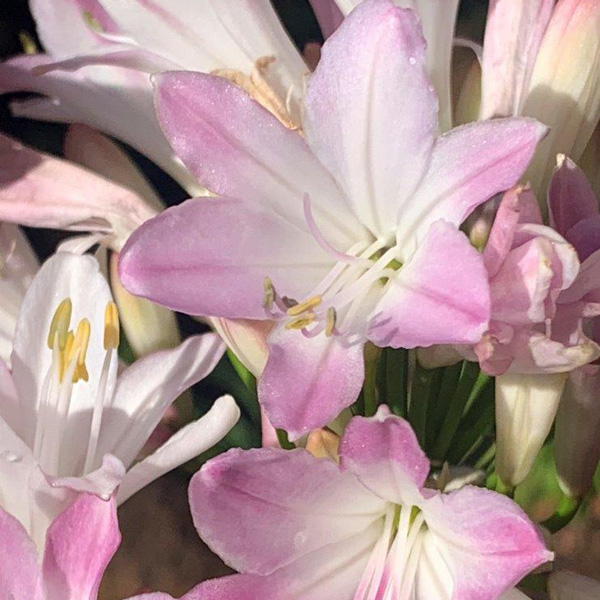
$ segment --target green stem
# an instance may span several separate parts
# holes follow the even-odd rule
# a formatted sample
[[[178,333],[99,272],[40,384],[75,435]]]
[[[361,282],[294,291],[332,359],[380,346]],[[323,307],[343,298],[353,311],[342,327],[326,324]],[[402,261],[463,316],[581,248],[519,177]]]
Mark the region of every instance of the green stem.
[[[473,390],[480,372],[478,364],[465,361],[462,366],[460,377],[453,396],[447,408],[444,420],[437,436],[437,440],[432,452],[432,458],[439,460],[444,460],[447,454]]]
[[[426,369],[420,366],[417,361],[413,378],[410,401],[408,412],[408,419],[412,426],[422,447],[425,447],[428,409],[430,402],[436,397],[441,377],[441,370],[437,369]]]
[[[283,449],[288,450],[294,449],[297,447],[291,442],[290,442],[287,434],[284,430],[280,429],[276,429],[277,437],[280,445]]]
[[[379,358],[381,354],[381,350],[372,344],[368,343],[365,346],[364,357],[365,355],[365,379],[363,388],[364,410],[365,416],[370,417],[374,415],[377,411],[378,406],[377,373],[377,366]]]
[[[581,504],[581,499],[571,498],[563,494],[558,507],[554,514],[548,519],[542,523],[552,534],[560,530],[570,523],[577,513]]]
[[[437,395],[430,404],[427,420],[427,444],[428,448],[434,448],[437,442],[440,431],[447,417],[447,412],[449,404],[457,387],[463,367],[462,362],[441,369],[441,379]]]
[[[228,348],[227,353],[229,360],[237,374],[244,384],[248,389],[254,392],[256,391],[256,380],[254,376],[246,368],[237,357],[234,352],[229,349]]]
[[[386,349],[386,400],[391,411],[395,414],[403,417],[407,417],[408,379],[408,366],[409,354],[407,350],[403,349]]]

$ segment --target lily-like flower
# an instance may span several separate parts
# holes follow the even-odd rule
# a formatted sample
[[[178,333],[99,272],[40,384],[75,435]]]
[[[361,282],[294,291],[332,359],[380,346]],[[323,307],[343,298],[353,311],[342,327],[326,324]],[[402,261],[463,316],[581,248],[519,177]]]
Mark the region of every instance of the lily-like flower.
[[[452,126],[451,77],[451,61],[453,50],[455,29],[459,0],[393,0],[397,6],[414,10],[420,17],[423,27],[423,34],[427,44],[426,53],[426,60],[429,76],[436,90],[440,104],[439,116],[440,128],[443,132],[448,131]],[[329,37],[341,23],[344,17],[360,4],[361,0],[310,0],[325,37]]]
[[[39,267],[37,258],[23,233],[14,224],[0,223],[0,359],[6,362],[10,361],[15,328],[20,310],[26,291]]]
[[[185,0],[136,0],[125,3],[118,0],[31,0],[30,5],[46,54],[21,56],[8,61],[0,69],[0,92],[27,91],[42,94],[45,98],[13,102],[13,114],[51,121],[84,123],[124,141],[149,157],[194,194],[200,192],[197,184],[174,155],[156,120],[150,75],[167,69],[189,69],[202,72],[218,71],[223,75],[250,86],[265,102],[292,121],[299,120],[299,102],[304,90],[303,79],[308,69],[283,28],[269,0],[210,0],[190,3]]]
[[[558,571],[551,574],[549,579],[548,588],[550,600],[596,600],[600,595],[600,581],[582,575],[567,571]]]
[[[238,420],[239,410],[230,396],[221,398],[206,416],[184,427],[155,452],[129,469],[170,404],[185,390],[210,372],[222,355],[224,346],[215,334],[192,337],[175,349],[152,354],[136,362],[117,377],[118,315],[106,281],[93,257],[61,252],[49,259],[42,267],[27,291],[16,328],[10,371],[0,363],[2,386],[0,398],[0,477],[3,481],[1,505],[21,521],[41,549],[47,527],[59,511],[72,500],[73,491],[90,491],[106,499],[118,485],[118,501],[122,502],[154,479],[198,455],[218,442]]]
[[[522,115],[533,117],[550,126],[550,135],[541,145],[527,177],[541,201],[552,172],[554,158],[560,151],[579,161],[600,119],[600,83],[597,76],[600,65],[600,0],[514,0],[493,0],[490,4],[484,44],[482,70],[482,119],[497,116]]]
[[[75,502],[55,519],[50,526],[40,560],[34,543],[21,523],[10,514],[0,509],[0,597],[13,600],[96,600],[104,572],[121,541],[114,498],[106,501],[89,494],[81,494]]]
[[[304,450],[261,449],[248,451],[234,450],[208,462],[190,483],[190,502],[196,528],[203,539],[231,566],[242,574],[200,584],[187,597],[208,600],[220,598],[319,600],[362,600],[370,598],[429,600],[467,599],[496,600],[535,567],[552,559],[534,525],[511,500],[493,492],[468,485],[448,494],[423,487],[430,467],[409,424],[383,407],[373,419],[357,417],[351,421],[340,443],[340,465],[328,458],[316,458]]]
[[[305,138],[284,126],[243,91],[220,78],[182,72],[168,73],[156,78],[158,118],[175,149],[201,183],[224,197],[213,199],[195,199],[168,210],[136,230],[121,254],[120,275],[127,290],[186,313],[233,318],[274,319],[279,322],[269,337],[269,356],[259,387],[260,398],[273,424],[297,437],[328,422],[356,399],[363,380],[363,343],[409,347],[478,341],[489,320],[489,291],[481,258],[457,227],[476,206],[515,182],[524,170],[546,128],[528,119],[513,119],[474,124],[437,137],[437,98],[426,74],[425,45],[415,12],[399,8],[388,0],[368,0],[355,9],[323,47],[322,58],[309,84],[304,114]]]
[[[582,263],[580,275],[573,286],[559,297],[559,302],[568,302],[571,306],[578,305],[586,318],[584,328],[595,341],[600,341],[598,330],[600,307],[600,211],[598,200],[584,174],[570,159],[560,156],[550,187],[548,196],[551,221],[555,228],[573,244]],[[562,489],[570,496],[581,497],[587,492],[600,457],[600,442],[597,437],[600,424],[600,365],[590,364],[571,372],[557,417],[555,440],[555,458]]]

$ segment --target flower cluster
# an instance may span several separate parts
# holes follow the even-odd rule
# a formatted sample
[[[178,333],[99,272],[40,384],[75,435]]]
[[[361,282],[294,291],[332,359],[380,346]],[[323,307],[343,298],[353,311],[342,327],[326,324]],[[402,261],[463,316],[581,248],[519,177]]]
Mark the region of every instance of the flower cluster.
[[[212,458],[194,463],[188,498],[197,533],[237,574],[198,583],[185,600],[520,600],[535,590],[551,600],[582,600],[600,595],[600,583],[554,566],[553,536],[587,505],[600,457],[600,0],[490,0],[483,45],[455,36],[459,0],[310,0],[325,39],[314,66],[298,52],[268,0],[30,0],[44,53],[28,52],[0,64],[0,93],[36,93],[10,102],[14,115],[69,124],[63,157],[46,154],[0,134],[0,596],[15,600],[95,600],[104,571],[120,543],[116,507],[152,481],[211,449]],[[229,361],[248,388],[247,399],[224,395],[196,415],[189,390],[223,361]],[[106,134],[146,155],[193,197],[179,204],[157,193],[124,149]],[[19,226],[75,231],[41,265]],[[546,520],[534,522],[525,489],[540,472],[557,485]],[[260,414],[259,443],[238,443],[229,430],[254,426],[243,414]],[[182,340],[175,311],[196,317],[205,331]],[[452,58],[458,46],[467,47],[466,71]],[[136,598],[158,600],[171,597],[158,593]]]

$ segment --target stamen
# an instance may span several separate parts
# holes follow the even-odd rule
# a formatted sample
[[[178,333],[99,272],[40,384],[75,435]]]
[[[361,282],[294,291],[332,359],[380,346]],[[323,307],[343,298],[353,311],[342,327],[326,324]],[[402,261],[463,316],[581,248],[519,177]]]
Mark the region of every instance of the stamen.
[[[68,365],[73,359],[77,360],[73,374],[73,384],[82,379],[87,382],[89,378],[85,363],[86,356],[89,343],[91,327],[89,321],[84,318],[79,322],[72,345],[72,352],[66,355]]]
[[[321,297],[317,295],[310,298],[303,302],[290,307],[287,311],[287,316],[296,316],[300,315],[305,312],[320,305],[322,301]]]
[[[107,304],[105,311],[105,316],[104,335],[103,346],[105,350],[114,349],[118,349],[120,338],[119,317],[117,305],[112,301]]]
[[[289,330],[294,329],[303,329],[314,322],[316,318],[316,314],[308,312],[302,315],[285,324],[285,328]]]
[[[272,310],[276,295],[275,294],[275,290],[272,282],[270,278],[266,277],[263,283],[264,294],[263,299],[262,305],[264,309],[268,311]]]
[[[72,303],[70,298],[65,298],[59,305],[55,312],[52,320],[50,326],[47,344],[50,349],[53,349],[55,336],[58,336],[58,343],[60,350],[64,350],[67,341],[72,312]]]
[[[326,317],[326,321],[325,334],[327,337],[331,337],[334,332],[336,323],[337,315],[336,311],[334,307],[330,307],[327,311]]]

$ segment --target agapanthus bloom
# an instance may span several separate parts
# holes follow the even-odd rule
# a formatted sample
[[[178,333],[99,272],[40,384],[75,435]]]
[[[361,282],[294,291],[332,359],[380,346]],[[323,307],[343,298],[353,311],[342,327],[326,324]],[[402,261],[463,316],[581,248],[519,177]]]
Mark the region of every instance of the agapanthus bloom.
[[[136,0],[131,2],[101,0],[31,0],[30,5],[39,35],[47,54],[25,55],[7,61],[0,69],[0,92],[27,91],[42,94],[44,98],[18,101],[12,104],[13,114],[51,121],[84,123],[127,142],[153,160],[192,193],[198,191],[197,184],[174,155],[158,126],[153,103],[150,75],[169,69],[190,69],[203,72],[219,71],[223,75],[251,83],[261,96],[294,120],[299,117],[299,100],[304,92],[303,79],[308,69],[283,28],[269,0],[205,0],[190,3],[185,0]]]
[[[169,210],[136,231],[121,256],[120,275],[128,290],[183,312],[232,318],[273,319],[279,323],[269,337],[269,356],[258,392],[272,422],[296,437],[331,420],[357,397],[363,380],[363,343],[410,347],[444,343],[474,343],[486,329],[489,317],[489,291],[481,258],[457,227],[476,206],[516,182],[526,167],[545,128],[530,119],[510,119],[474,124],[437,137],[437,99],[426,73],[424,40],[416,14],[385,0],[369,0],[360,5],[324,45],[321,61],[309,84],[302,125],[306,138],[287,128],[239,88],[219,78],[183,72],[168,73],[156,78],[158,115],[164,130],[182,160],[205,186],[224,197],[192,200]]]
[[[72,505],[59,515],[50,525],[45,543],[39,556],[35,545],[20,522],[10,514],[0,508],[0,598],[14,600],[96,600],[104,572],[121,541],[114,499],[102,500],[90,494],[81,494]]]
[[[303,449],[285,451],[280,449],[234,450],[208,462],[193,479],[190,488],[190,501],[195,524],[202,538],[240,574],[203,583],[185,597],[200,600],[228,598],[284,600],[363,600],[370,598],[429,600],[473,599],[496,600],[532,569],[552,558],[535,527],[512,501],[496,493],[470,486],[446,494],[424,486],[430,466],[407,422],[381,407],[377,416],[369,420],[358,416],[351,421],[340,443],[340,465],[329,458],[316,458]]]
[[[72,490],[92,492],[106,498],[119,485],[118,501],[123,501],[149,482],[201,453],[219,441],[237,421],[240,412],[231,397],[222,397],[206,416],[183,428],[154,453],[126,471],[132,464],[171,403],[185,390],[210,372],[222,356],[223,345],[214,333],[192,337],[176,349],[154,353],[136,362],[117,377],[118,315],[106,281],[93,257],[60,252],[44,264],[27,291],[17,325],[11,360],[12,372],[1,362],[0,427],[0,478],[2,482],[1,505],[21,521],[41,548],[47,526],[59,511],[72,500]]]

